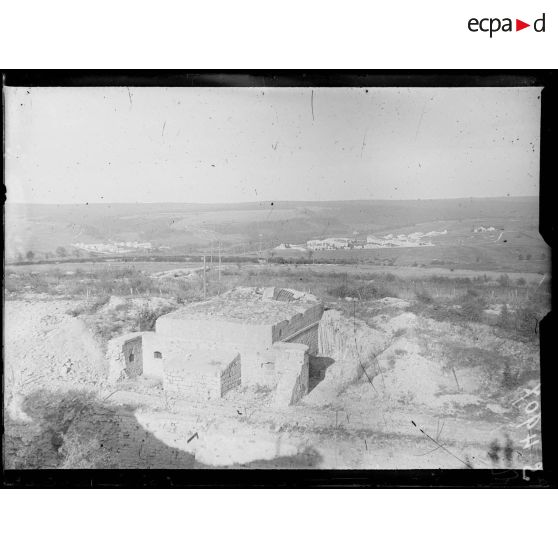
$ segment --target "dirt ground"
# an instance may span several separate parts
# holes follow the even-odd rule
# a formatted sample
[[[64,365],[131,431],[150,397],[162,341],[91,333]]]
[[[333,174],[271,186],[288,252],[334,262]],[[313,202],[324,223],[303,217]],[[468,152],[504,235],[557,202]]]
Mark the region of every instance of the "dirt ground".
[[[160,443],[193,456],[197,467],[295,467],[383,469],[528,467],[540,460],[536,447],[526,447],[525,438],[538,430],[521,399],[528,389],[536,389],[539,379],[539,358],[537,345],[498,337],[491,326],[476,324],[458,324],[423,318],[408,311],[408,302],[394,298],[368,302],[377,307],[370,323],[334,316],[348,333],[349,344],[331,349],[335,365],[327,366],[311,381],[312,391],[298,404],[281,410],[272,405],[273,393],[268,390],[242,387],[229,393],[221,400],[203,404],[192,401],[169,401],[158,382],[139,379],[114,386],[109,383],[103,345],[82,319],[70,315],[76,301],[31,295],[19,300],[5,301],[5,407],[12,422],[24,424],[33,420],[22,410],[22,401],[35,390],[44,387],[53,390],[83,389],[119,408],[132,407],[136,422]],[[145,458],[136,465],[145,469],[156,465]]]

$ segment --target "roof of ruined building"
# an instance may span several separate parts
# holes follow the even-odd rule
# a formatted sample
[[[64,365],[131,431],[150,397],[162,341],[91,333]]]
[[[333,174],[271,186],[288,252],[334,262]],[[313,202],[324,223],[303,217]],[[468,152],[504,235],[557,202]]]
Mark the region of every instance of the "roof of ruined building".
[[[312,295],[291,289],[271,288],[239,287],[205,301],[191,304],[168,314],[163,317],[177,320],[202,318],[233,322],[240,322],[258,324],[273,324],[290,319],[298,313],[303,313],[310,308],[319,304],[319,300]]]

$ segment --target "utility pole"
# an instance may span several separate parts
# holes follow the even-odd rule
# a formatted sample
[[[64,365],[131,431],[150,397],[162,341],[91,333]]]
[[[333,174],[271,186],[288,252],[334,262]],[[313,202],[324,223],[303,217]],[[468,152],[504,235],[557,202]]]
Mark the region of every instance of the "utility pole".
[[[206,296],[206,257],[204,254],[203,259],[203,297],[205,300]]]
[[[218,251],[219,249],[218,262],[218,277],[219,283],[221,280],[221,243],[219,239]]]

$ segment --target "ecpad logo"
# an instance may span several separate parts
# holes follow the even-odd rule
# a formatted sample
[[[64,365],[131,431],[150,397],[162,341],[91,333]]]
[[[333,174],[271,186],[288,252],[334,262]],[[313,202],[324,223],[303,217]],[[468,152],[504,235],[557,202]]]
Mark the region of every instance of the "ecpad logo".
[[[513,32],[512,18],[484,18],[480,19],[472,18],[468,22],[468,29],[472,32],[488,32],[491,39],[493,34],[500,31],[505,32]],[[533,28],[535,32],[545,32],[545,13],[543,13],[541,17],[533,22]],[[515,19],[515,32],[520,31],[528,27],[532,25],[519,19]]]

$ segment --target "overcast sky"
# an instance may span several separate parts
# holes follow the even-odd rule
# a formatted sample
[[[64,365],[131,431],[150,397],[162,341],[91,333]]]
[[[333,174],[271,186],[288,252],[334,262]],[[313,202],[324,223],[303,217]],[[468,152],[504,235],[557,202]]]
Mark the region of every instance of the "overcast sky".
[[[538,195],[540,115],[540,88],[419,89],[395,88],[10,88],[6,88],[6,182],[9,202],[59,203],[132,202],[227,202],[289,200],[400,199]]]

